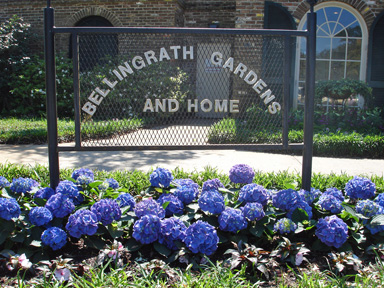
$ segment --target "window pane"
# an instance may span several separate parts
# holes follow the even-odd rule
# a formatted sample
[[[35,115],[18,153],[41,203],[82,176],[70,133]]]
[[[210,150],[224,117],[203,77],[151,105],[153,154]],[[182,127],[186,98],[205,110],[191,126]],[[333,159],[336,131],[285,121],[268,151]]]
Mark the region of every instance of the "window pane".
[[[340,24],[341,24],[345,27],[349,25],[356,20],[355,16],[354,16],[348,11],[344,9],[343,8],[342,14],[339,20]]]
[[[327,16],[328,21],[336,22],[338,19],[341,12],[341,8],[337,7],[326,7],[325,9]]]
[[[345,66],[345,62],[333,61],[331,63],[331,75],[330,80],[338,80],[346,77],[344,77]]]
[[[306,72],[306,62],[305,60],[301,60],[300,63],[300,70],[299,81],[303,81],[305,80]]]
[[[355,80],[359,80],[360,68],[360,62],[347,62],[347,73],[346,78],[349,78]]]
[[[316,48],[316,58],[319,59],[329,59],[330,57],[331,38],[324,38],[320,37],[317,39]]]
[[[317,62],[316,60],[316,79],[317,81],[324,80],[328,80],[329,74],[329,61],[322,61],[318,60]]]
[[[361,28],[358,22],[357,21],[355,22],[347,28],[347,32],[349,37],[362,37],[362,33]]]
[[[300,58],[305,58],[306,56],[306,38],[301,38],[300,49]]]
[[[348,60],[360,60],[361,56],[361,39],[349,39],[348,44]]]
[[[344,27],[339,24],[337,24],[334,34],[336,35],[333,37],[344,37],[346,36],[345,32]]]
[[[332,59],[338,59],[343,60],[345,59],[346,43],[346,39],[340,38],[334,38],[332,42],[332,48],[333,46],[332,53]]]

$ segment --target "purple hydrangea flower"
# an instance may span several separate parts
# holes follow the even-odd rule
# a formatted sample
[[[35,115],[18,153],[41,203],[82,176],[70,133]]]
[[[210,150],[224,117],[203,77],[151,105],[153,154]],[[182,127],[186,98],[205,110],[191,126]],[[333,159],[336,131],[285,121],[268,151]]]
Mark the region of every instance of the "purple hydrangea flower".
[[[128,193],[122,193],[124,194],[120,194],[116,199],[117,202],[119,203],[120,207],[121,208],[129,206],[130,207],[128,211],[132,211],[134,208],[136,203],[134,197]]]
[[[227,207],[220,215],[218,219],[219,223],[219,228],[223,231],[227,231],[235,233],[239,232],[238,231],[246,228],[248,223],[247,222],[241,210],[240,209],[236,209],[229,207]]]
[[[158,216],[151,214],[147,215],[145,215],[135,222],[133,229],[133,232],[132,236],[138,241],[143,244],[148,244],[158,240],[161,229],[161,224],[160,219]]]
[[[183,241],[185,237],[185,233],[187,228],[183,222],[179,219],[175,217],[170,217],[172,218],[168,218],[161,220],[161,227],[159,237],[159,243],[166,245],[169,249],[173,250],[177,250],[178,248],[175,244],[174,242],[177,241],[183,242]]]
[[[327,188],[325,192],[321,195],[331,195],[339,200],[343,202],[345,200],[343,195],[341,191],[339,189],[335,188]]]
[[[79,190],[75,183],[72,182],[68,180],[63,180],[65,181],[60,181],[57,187],[56,188],[56,193],[59,193],[67,196],[72,199],[78,196],[79,194]]]
[[[300,189],[298,192],[301,197],[310,205],[318,198],[322,195],[322,193],[319,189],[311,188],[311,191],[307,191],[303,189]]]
[[[75,206],[72,200],[66,195],[59,193],[57,193],[49,198],[45,205],[46,208],[50,210],[53,216],[58,218],[62,218],[72,213],[75,208]]]
[[[43,245],[48,246],[50,246],[53,250],[57,250],[62,248],[67,242],[67,235],[65,231],[57,227],[51,227],[47,229],[42,233],[41,238]]]
[[[0,217],[6,220],[10,220],[13,218],[17,218],[20,216],[21,212],[20,206],[14,198],[2,198],[1,196],[0,201]]]
[[[52,214],[50,210],[44,207],[33,207],[29,213],[29,219],[31,223],[32,224],[38,226],[42,226],[49,223],[53,218]]]
[[[94,180],[94,173],[89,169],[85,168],[81,168],[74,171],[73,172],[71,176],[76,182],[79,185],[87,185],[93,182]]]
[[[304,200],[301,198],[293,205],[292,205],[288,211],[287,216],[288,218],[292,218],[293,212],[297,209],[302,209],[307,213],[308,217],[308,219],[311,219],[313,215],[312,212],[312,207],[308,205],[308,203]]]
[[[286,190],[282,190],[273,195],[273,204],[275,207],[285,211],[290,211],[296,204],[298,202],[303,200],[297,191],[296,191],[292,189],[288,189]]]
[[[350,197],[352,199],[369,199],[374,197],[376,189],[375,185],[370,179],[362,177],[355,177],[346,183],[345,189],[346,195]]]
[[[198,221],[189,226],[186,231],[184,240],[185,246],[189,249],[194,253],[202,253],[207,255],[211,255],[217,250],[217,246],[219,241],[217,234],[217,232],[213,226],[203,221],[199,220]]]
[[[202,194],[207,191],[212,190],[218,190],[220,188],[224,188],[224,186],[218,178],[216,178],[214,179],[205,181],[203,184],[202,189]]]
[[[96,214],[98,221],[100,221],[103,225],[107,225],[111,224],[114,220],[119,220],[121,217],[121,210],[119,205],[115,200],[111,199],[102,199],[91,206],[91,211]]]
[[[26,193],[31,192],[34,188],[39,186],[39,183],[36,181],[30,178],[26,178],[20,177],[16,179],[14,178],[10,186],[11,191],[18,193]]]
[[[381,206],[384,207],[384,193],[382,193],[378,195],[378,196],[373,200]]]
[[[237,183],[248,184],[252,183],[255,173],[251,167],[249,165],[245,164],[239,164],[232,166],[229,172],[229,178],[232,183]]]
[[[39,198],[48,200],[51,196],[55,194],[55,192],[52,188],[48,187],[43,187],[45,188],[41,188],[34,194],[34,198]]]
[[[294,223],[291,219],[287,218],[283,218],[279,220],[274,224],[274,231],[279,233],[282,234],[294,232],[297,228],[297,224]]]
[[[177,188],[174,194],[174,195],[178,198],[185,204],[189,204],[195,200],[196,199],[199,192],[199,186],[195,182],[190,179],[180,179],[173,181],[177,184]]]
[[[92,236],[97,232],[98,226],[98,219],[96,214],[89,210],[84,209],[82,210],[78,210],[73,214],[69,216],[68,221],[65,227],[71,236],[76,238],[80,238],[82,234]]]
[[[158,169],[154,170],[150,176],[150,180],[151,186],[156,187],[166,188],[170,186],[170,184],[173,179],[172,173],[167,169],[165,168],[156,168]]]
[[[183,213],[184,206],[180,199],[177,197],[171,194],[170,194],[165,193],[161,195],[157,201],[159,204],[159,205],[163,206],[164,203],[168,202],[168,204],[165,209],[166,216],[171,216],[175,214],[177,215]]]
[[[253,183],[252,184],[248,184],[242,187],[240,190],[238,201],[241,202],[257,202],[263,205],[264,206],[266,205],[269,199],[269,194],[267,190],[263,186]]]
[[[334,246],[335,248],[339,248],[347,241],[348,233],[348,227],[346,223],[341,219],[335,215],[331,215],[333,216],[328,216],[324,218],[320,218],[318,222],[315,234],[322,242],[328,246]]]
[[[255,202],[247,202],[245,206],[241,208],[242,211],[244,216],[247,220],[252,221],[256,220],[258,221],[262,219],[265,215],[265,213],[263,209],[263,205],[259,203]]]
[[[332,213],[337,214],[341,213],[344,209],[342,205],[342,201],[330,194],[324,194],[319,197],[318,205],[323,209],[329,211]]]
[[[218,191],[214,190],[209,190],[199,196],[198,202],[199,206],[203,211],[212,213],[213,214],[220,214],[225,208],[225,204],[223,195]]]
[[[371,200],[362,200],[358,201],[355,208],[357,213],[361,214],[366,217],[372,217],[378,214],[382,214],[384,213],[384,209],[380,205],[375,202]]]
[[[159,217],[161,219],[165,217],[165,211],[156,201],[151,198],[149,198],[143,200],[136,204],[136,206],[134,210],[137,217],[140,218],[146,215],[155,215]]]
[[[10,185],[10,183],[5,177],[1,176],[0,177],[0,189],[7,187],[11,186]]]

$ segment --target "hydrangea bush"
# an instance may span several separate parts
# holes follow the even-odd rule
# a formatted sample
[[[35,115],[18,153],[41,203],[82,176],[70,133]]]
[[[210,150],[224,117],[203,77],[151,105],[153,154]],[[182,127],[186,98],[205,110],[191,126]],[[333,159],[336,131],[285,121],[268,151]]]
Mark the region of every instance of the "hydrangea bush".
[[[254,182],[254,172],[248,165],[235,165],[230,171],[226,180],[200,178],[195,182],[188,177],[176,179],[168,169],[158,168],[151,173],[147,180],[150,185],[146,191],[136,191],[119,184],[113,177],[96,181],[93,171],[84,168],[75,170],[68,179],[63,179],[55,189],[43,187],[33,179],[20,177],[10,180],[0,175],[0,223],[3,233],[0,237],[0,243],[9,248],[34,245],[45,251],[59,251],[79,244],[103,250],[106,243],[118,242],[128,249],[154,249],[164,256],[174,260],[188,261],[186,257],[200,257],[204,255],[224,255],[223,249],[234,244],[249,247],[244,241],[256,243],[269,243],[270,255],[278,255],[277,251],[283,247],[301,247],[299,251],[330,250],[346,247],[362,250],[384,236],[384,196],[378,193],[375,184],[367,178],[355,177],[347,182],[344,189],[329,187],[325,189],[297,190],[289,188],[279,190],[272,186],[266,187]]]

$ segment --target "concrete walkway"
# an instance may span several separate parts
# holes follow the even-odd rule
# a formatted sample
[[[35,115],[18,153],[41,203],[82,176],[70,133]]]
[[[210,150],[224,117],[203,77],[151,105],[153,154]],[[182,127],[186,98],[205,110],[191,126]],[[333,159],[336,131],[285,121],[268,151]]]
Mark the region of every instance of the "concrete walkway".
[[[84,168],[104,170],[108,171],[121,170],[138,170],[147,171],[152,168],[161,167],[171,169],[178,167],[186,171],[202,171],[206,166],[217,167],[219,172],[228,173],[230,168],[235,164],[248,164],[256,170],[267,172],[287,171],[301,173],[302,167],[302,156],[287,155],[235,150],[176,150],[174,151],[114,151],[92,152],[60,152],[60,168]],[[326,174],[334,173],[338,174],[345,173],[352,176],[357,175],[376,175],[384,177],[384,160],[368,159],[354,159],[334,158],[314,157],[313,161],[312,172]],[[37,164],[48,165],[47,145],[2,145],[0,147],[0,163],[11,163],[33,165]]]

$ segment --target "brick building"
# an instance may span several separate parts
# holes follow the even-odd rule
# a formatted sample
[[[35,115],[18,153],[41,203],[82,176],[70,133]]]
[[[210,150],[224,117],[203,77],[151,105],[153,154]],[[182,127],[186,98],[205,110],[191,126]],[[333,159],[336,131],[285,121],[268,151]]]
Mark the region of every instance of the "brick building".
[[[306,14],[309,10],[309,6],[306,1],[288,0],[261,1],[239,0],[226,0],[222,1],[208,0],[168,0],[162,1],[154,0],[52,0],[52,6],[55,10],[55,26],[114,26],[179,27],[257,28],[300,29],[306,28]],[[348,78],[366,81],[373,87],[377,105],[384,107],[384,2],[380,0],[367,1],[361,0],[345,0],[341,1],[319,1],[315,7],[318,17],[318,27],[316,76],[317,80]],[[42,35],[43,29],[43,8],[47,6],[45,0],[0,0],[0,21],[5,20],[16,14],[31,24],[32,28]],[[303,54],[302,43],[297,43],[295,56],[293,62],[294,79],[296,88],[294,95],[300,94],[299,87],[303,85],[302,74]]]

